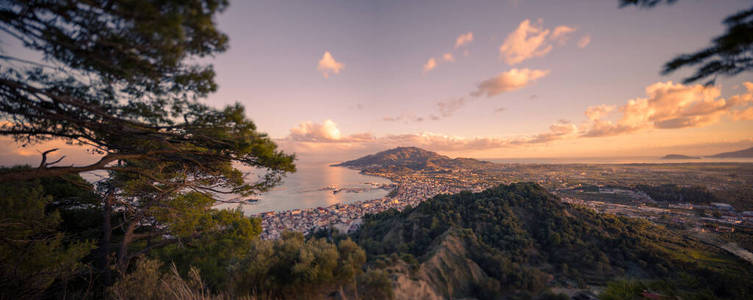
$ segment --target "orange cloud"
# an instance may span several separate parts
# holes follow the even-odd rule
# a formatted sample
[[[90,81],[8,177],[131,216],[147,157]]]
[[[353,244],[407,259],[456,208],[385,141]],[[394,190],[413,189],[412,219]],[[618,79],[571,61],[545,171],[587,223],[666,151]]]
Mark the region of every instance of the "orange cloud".
[[[598,120],[607,115],[617,107],[614,105],[600,105],[598,106],[594,106],[588,107],[585,113],[589,120]]]
[[[398,146],[416,146],[435,151],[479,151],[545,144],[561,140],[622,135],[646,129],[672,129],[705,126],[720,121],[725,115],[734,120],[753,120],[753,83],[749,82],[744,84],[748,92],[732,96],[726,99],[720,97],[720,88],[697,85],[690,86],[668,82],[658,82],[646,87],[646,97],[632,99],[620,107],[613,105],[601,105],[588,107],[585,112],[588,121],[579,126],[568,121],[561,120],[550,125],[547,131],[529,135],[510,137],[462,137],[425,132],[389,135],[377,137],[369,133],[343,135],[333,121],[327,120],[320,124],[309,122],[304,122],[292,129],[289,136],[278,141],[286,151],[310,153],[331,154],[333,150],[366,153]],[[430,115],[434,118],[446,117],[472,100],[464,97],[437,102],[439,116]],[[392,121],[413,121],[424,118],[409,115],[403,115],[393,118],[384,118]],[[492,93],[497,90],[490,88],[483,93]],[[619,114],[614,118],[608,118],[613,114]]]
[[[430,58],[423,66],[423,71],[426,72],[433,70],[437,65],[437,63],[435,59],[434,58]]]
[[[473,41],[473,33],[471,32],[467,32],[469,33],[462,34],[456,38],[455,48],[458,48],[467,44]]]
[[[569,37],[569,34],[576,31],[576,29],[571,27],[562,25],[563,26],[557,26],[552,32],[550,39],[555,40],[557,41],[559,45],[564,45]]]
[[[330,73],[335,74],[339,74],[340,71],[345,68],[345,65],[335,60],[329,51],[325,51],[322,58],[319,60],[317,68],[322,74],[325,78],[329,78]]]
[[[560,121],[554,124],[550,125],[549,132],[542,133],[534,135],[530,138],[521,140],[516,143],[528,144],[547,143],[553,141],[570,137],[574,136],[577,133],[578,129],[576,125],[564,120],[560,120]]]
[[[472,92],[471,95],[475,97],[486,95],[486,97],[492,97],[505,92],[519,89],[527,85],[534,80],[547,76],[550,71],[548,70],[513,69],[502,73],[495,77],[484,81],[479,84],[476,91]]]
[[[520,23],[518,27],[511,33],[506,38],[503,43],[499,48],[500,56],[507,64],[514,65],[531,58],[543,56],[549,53],[553,48],[552,41],[556,41],[560,45],[564,45],[570,33],[575,32],[574,28],[566,26],[559,26],[555,28],[553,32],[549,29],[545,29],[542,24],[543,22],[540,18],[536,23],[532,23],[528,18]]]
[[[658,82],[646,87],[646,97],[632,99],[619,108],[621,115],[617,121],[604,120],[603,118],[614,108],[606,106],[589,107],[585,112],[591,123],[582,135],[591,137],[616,135],[649,128],[666,129],[697,127],[704,126],[718,122],[723,116],[728,115],[737,120],[747,119],[753,112],[750,106],[753,102],[753,83],[745,83],[747,93],[736,95],[726,99],[720,98],[721,90],[717,87],[707,87],[700,85],[689,85],[677,84],[670,82]]]
[[[342,143],[359,142],[374,139],[370,134],[361,134],[346,136],[343,137],[335,122],[331,120],[326,120],[321,123],[315,123],[310,121],[302,122],[296,127],[291,129],[288,138],[289,140],[301,142],[322,142],[327,143],[338,142]]]
[[[583,48],[587,47],[590,43],[591,42],[591,38],[590,35],[585,35],[577,42],[577,46],[582,49]]]
[[[341,135],[335,123],[329,119],[320,124],[309,122],[303,122],[297,127],[292,129],[289,137],[276,140],[285,151],[301,152],[306,153],[327,153],[334,150],[343,151],[361,150],[366,152],[382,150],[388,148],[400,146],[415,146],[437,151],[475,151],[546,143],[570,137],[577,133],[577,126],[566,121],[560,121],[550,126],[549,131],[535,135],[505,138],[487,137],[462,137],[438,134],[428,132],[388,135],[380,137],[376,137],[369,133],[362,133],[345,136]]]

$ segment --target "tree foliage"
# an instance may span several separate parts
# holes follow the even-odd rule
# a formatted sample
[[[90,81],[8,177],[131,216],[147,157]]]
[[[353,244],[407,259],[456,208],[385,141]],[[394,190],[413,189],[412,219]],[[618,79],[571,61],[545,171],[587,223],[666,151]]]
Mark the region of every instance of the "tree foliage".
[[[125,274],[133,259],[168,245],[199,240],[211,234],[241,244],[259,235],[258,220],[245,218],[240,211],[220,211],[212,208],[221,194],[247,195],[262,192],[277,184],[285,173],[295,171],[294,156],[282,152],[266,134],[257,131],[256,125],[246,117],[243,106],[236,104],[218,110],[199,101],[217,88],[212,65],[202,63],[203,58],[222,52],[227,48],[229,38],[215,27],[215,16],[227,7],[226,0],[17,1],[9,0],[0,4],[0,30],[42,59],[30,60],[5,54],[0,56],[0,135],[11,136],[26,146],[56,139],[78,145],[101,158],[91,165],[61,166],[61,159],[50,161],[47,156],[56,149],[45,151],[37,168],[18,168],[0,173],[0,182],[7,184],[39,179],[53,181],[87,171],[105,170],[108,176],[93,186],[86,186],[86,197],[69,197],[45,208],[52,209],[61,202],[67,207],[83,207],[87,210],[70,211],[64,228],[75,231],[78,238],[97,236],[99,248],[95,256],[99,258],[98,268],[105,286],[111,284],[110,274]],[[253,168],[259,177],[250,179],[237,166]],[[100,221],[90,222],[90,208],[99,210]],[[86,211],[86,222],[74,222]]]
[[[706,292],[724,298],[744,298],[753,294],[753,289],[747,281],[735,279],[753,275],[753,268],[719,251],[644,220],[619,217],[563,204],[554,196],[534,183],[516,183],[509,185],[503,185],[478,193],[463,192],[455,195],[439,195],[420,204],[415,208],[366,216],[363,225],[353,237],[366,251],[370,258],[397,253],[409,253],[423,262],[431,258],[441,240],[450,233],[459,234],[470,260],[475,262],[491,279],[476,283],[480,298],[493,298],[519,291],[537,294],[546,284],[548,274],[552,275],[554,280],[573,281],[584,284],[603,285],[612,278],[638,274],[646,278],[655,278],[682,283],[703,278],[707,284],[702,287],[687,284],[682,287],[689,290]]]
[[[56,210],[48,211],[48,207],[54,198],[46,192],[38,180],[0,185],[0,299],[39,298],[55,281],[67,281],[86,266],[80,262],[94,247],[93,241],[72,239],[59,229],[61,221],[60,213]]]
[[[334,290],[339,286],[355,283],[355,277],[360,273],[361,267],[365,262],[366,258],[364,251],[349,239],[344,240],[335,245],[323,239],[310,239],[306,240],[302,234],[293,232],[285,232],[279,240],[269,241],[259,241],[254,243],[248,255],[234,274],[238,279],[236,286],[236,293],[254,295],[260,298],[315,298]]]
[[[0,9],[0,30],[22,42],[25,47],[43,55],[45,62],[33,62],[10,56],[1,56],[0,95],[0,117],[7,121],[0,128],[0,134],[9,135],[26,144],[53,139],[61,139],[84,146],[103,157],[97,162],[86,166],[58,167],[44,158],[38,169],[0,175],[2,181],[24,179],[103,169],[153,176],[151,170],[113,163],[124,160],[141,160],[149,163],[166,162],[185,167],[188,176],[197,176],[197,171],[216,180],[210,183],[241,192],[262,190],[276,183],[282,173],[295,170],[292,164],[293,157],[280,152],[266,135],[257,132],[254,124],[245,118],[243,108],[237,104],[220,111],[196,101],[217,88],[211,66],[197,63],[197,59],[225,51],[228,38],[215,27],[214,16],[226,7],[227,1],[202,0],[186,1],[141,1],[6,1]],[[254,185],[240,184],[231,162],[268,170],[267,176]]]
[[[714,38],[709,46],[696,52],[679,55],[665,64],[662,71],[665,75],[686,67],[698,66],[695,72],[684,80],[685,84],[708,79],[706,85],[714,85],[717,76],[734,76],[744,72],[753,71],[753,7],[732,14],[723,20],[723,24],[727,27],[724,33]],[[672,4],[677,0],[620,0],[620,6],[637,6],[649,8],[662,3]]]
[[[658,185],[656,186],[639,184],[634,188],[645,193],[650,196],[653,200],[669,202],[686,202],[696,204],[706,204],[719,201],[717,197],[712,194],[706,187],[698,186],[692,186],[684,187],[671,184]]]

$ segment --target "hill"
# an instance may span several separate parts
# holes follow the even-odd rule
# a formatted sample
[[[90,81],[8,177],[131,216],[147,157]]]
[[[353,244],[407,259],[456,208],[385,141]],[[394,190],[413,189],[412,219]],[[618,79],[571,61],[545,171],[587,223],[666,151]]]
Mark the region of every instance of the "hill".
[[[686,298],[704,294],[724,298],[745,298],[753,295],[753,287],[743,279],[753,277],[753,266],[716,248],[643,220],[596,213],[590,210],[562,203],[557,197],[532,182],[498,186],[479,193],[465,192],[453,195],[439,195],[403,212],[393,210],[365,217],[361,228],[352,238],[363,247],[375,265],[384,265],[394,276],[395,294],[410,298],[468,298],[487,299],[536,297],[552,287],[585,287],[589,285],[604,286],[609,281],[619,278],[636,278],[656,281],[666,290]],[[390,257],[402,257],[395,263],[389,264]]]
[[[422,170],[433,171],[447,169],[459,169],[457,168],[471,169],[487,167],[493,165],[493,163],[469,158],[452,158],[429,151],[415,147],[399,147],[369,155],[353,160],[333,165],[338,166],[349,167],[363,170],[368,169],[380,169],[392,171],[407,170]]]
[[[662,159],[700,159],[700,157],[694,156],[690,156],[678,154],[670,154],[663,156]]]
[[[753,147],[746,149],[737,151],[720,153],[713,155],[707,157],[718,158],[753,158]]]

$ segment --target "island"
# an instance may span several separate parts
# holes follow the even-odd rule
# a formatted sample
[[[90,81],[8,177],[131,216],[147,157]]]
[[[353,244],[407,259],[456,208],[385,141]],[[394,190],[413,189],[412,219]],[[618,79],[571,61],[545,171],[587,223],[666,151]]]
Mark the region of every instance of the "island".
[[[694,156],[690,156],[679,154],[669,154],[664,156],[660,159],[676,160],[693,159],[701,159],[701,157]]]
[[[490,162],[469,158],[452,158],[429,151],[415,147],[398,147],[392,149],[365,156],[357,159],[332,165],[332,166],[353,168],[364,171],[400,172],[409,172],[421,170],[430,171],[434,171],[466,169],[481,169],[495,166],[495,164]]]
[[[719,153],[714,155],[709,156],[707,157],[714,158],[753,158],[753,147],[742,150],[730,152]]]

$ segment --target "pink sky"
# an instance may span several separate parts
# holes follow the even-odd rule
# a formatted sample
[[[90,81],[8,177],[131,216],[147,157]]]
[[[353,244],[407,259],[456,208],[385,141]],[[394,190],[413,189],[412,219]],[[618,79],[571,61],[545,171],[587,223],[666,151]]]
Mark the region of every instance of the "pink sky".
[[[203,101],[218,107],[240,101],[261,130],[272,135],[285,150],[307,157],[340,160],[397,146],[416,146],[455,156],[486,158],[525,157],[647,156],[674,153],[701,155],[753,147],[753,76],[748,72],[732,78],[720,78],[713,88],[678,83],[693,70],[684,70],[668,76],[659,75],[662,64],[676,55],[700,49],[725,29],[719,22],[726,16],[750,6],[750,1],[680,1],[675,5],[647,10],[617,7],[617,1],[416,1],[395,3],[384,1],[233,1],[229,9],[218,18],[219,27],[231,37],[230,51],[213,58],[220,90]],[[40,150],[60,145],[73,163],[93,158],[75,147],[59,143],[22,148],[5,137],[0,143],[0,163],[6,165],[20,163],[38,164]],[[3,51],[22,51],[11,43]]]

